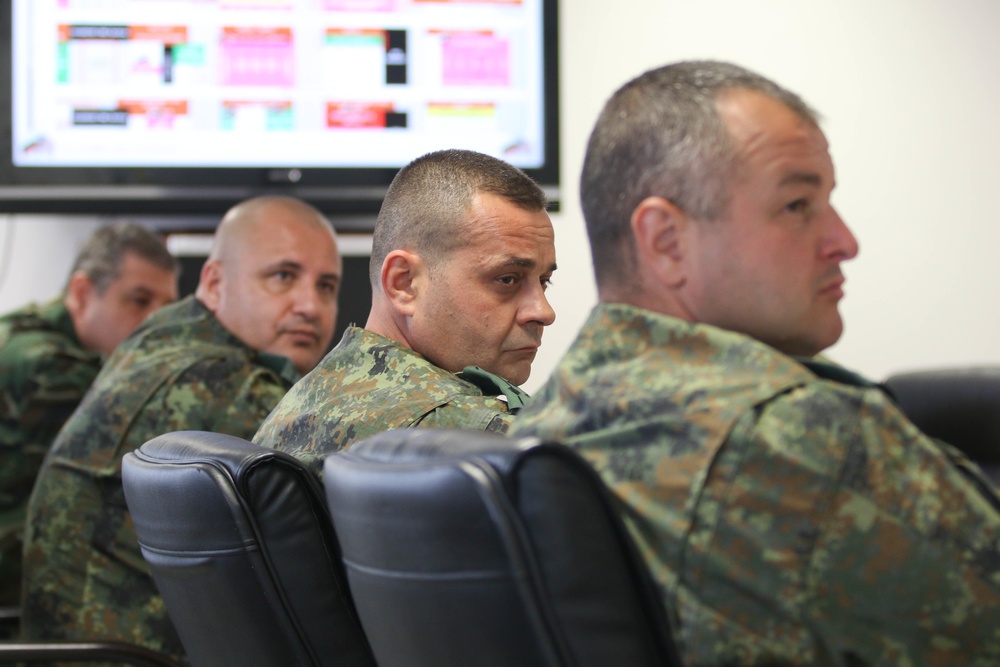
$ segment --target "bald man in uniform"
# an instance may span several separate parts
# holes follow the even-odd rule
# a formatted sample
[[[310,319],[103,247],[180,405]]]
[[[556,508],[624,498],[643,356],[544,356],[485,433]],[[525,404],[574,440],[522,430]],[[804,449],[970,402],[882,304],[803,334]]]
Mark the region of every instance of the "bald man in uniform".
[[[218,228],[213,249],[202,270],[196,294],[158,312],[125,341],[110,358],[78,410],[60,432],[44,464],[29,505],[24,567],[25,581],[22,633],[28,639],[123,640],[180,658],[184,652],[139,549],[121,489],[121,458],[151,438],[174,430],[207,430],[249,439],[265,417],[294,382],[317,363],[329,345],[334,330],[342,269],[334,229],[321,213],[299,200],[283,197],[260,197],[238,204],[225,215]]]

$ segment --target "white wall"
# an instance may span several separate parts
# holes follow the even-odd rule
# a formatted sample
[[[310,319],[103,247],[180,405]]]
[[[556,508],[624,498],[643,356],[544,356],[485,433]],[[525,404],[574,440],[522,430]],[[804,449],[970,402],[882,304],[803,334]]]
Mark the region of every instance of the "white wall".
[[[96,218],[88,217],[0,215],[0,314],[34,301],[43,301],[61,293],[78,250],[100,223]]]
[[[847,324],[844,338],[829,352],[835,359],[876,379],[908,367],[1000,362],[1000,267],[994,258],[1000,245],[1000,226],[993,219],[1000,207],[1000,137],[994,116],[1000,105],[1000,41],[993,36],[1000,23],[1000,4],[994,0],[838,0],[834,3],[787,0],[561,0],[563,208],[555,217],[559,270],[550,293],[558,313],[526,388],[531,392],[544,380],[596,300],[588,248],[578,203],[577,182],[587,135],[605,99],[623,82],[649,68],[680,59],[723,58],[752,68],[799,93],[823,114],[840,183],[834,201],[861,241],[861,256],[845,266],[848,294],[842,308]],[[13,260],[0,287],[0,311],[58,291],[79,239],[88,234],[96,222],[33,217],[15,227]],[[2,232],[11,223],[0,215],[0,258],[9,242]]]

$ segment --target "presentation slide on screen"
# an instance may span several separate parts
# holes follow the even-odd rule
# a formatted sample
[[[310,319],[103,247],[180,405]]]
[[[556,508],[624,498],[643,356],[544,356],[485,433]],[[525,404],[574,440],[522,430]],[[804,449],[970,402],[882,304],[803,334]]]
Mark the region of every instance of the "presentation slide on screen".
[[[399,167],[426,151],[461,146],[501,157],[521,167],[539,167],[544,161],[543,40],[541,0],[13,0],[13,164],[20,166],[176,166]]]

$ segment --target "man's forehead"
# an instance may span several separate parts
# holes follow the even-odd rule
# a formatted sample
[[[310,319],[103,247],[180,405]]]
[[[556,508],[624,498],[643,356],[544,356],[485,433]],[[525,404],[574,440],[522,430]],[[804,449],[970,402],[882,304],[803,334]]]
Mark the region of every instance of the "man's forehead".
[[[241,262],[248,261],[255,266],[273,265],[285,262],[299,263],[304,266],[314,264],[319,258],[323,264],[330,263],[335,267],[340,267],[340,259],[334,232],[325,226],[288,218],[283,218],[254,225],[238,238],[238,242],[229,247],[226,256]]]
[[[296,272],[304,272],[314,268],[321,277],[339,277],[340,273],[340,264],[330,263],[313,267],[297,259],[290,257],[273,257],[268,261],[262,261],[258,267],[258,270],[264,273],[273,271],[284,270]]]
[[[717,98],[716,103],[719,115],[726,127],[738,151],[750,149],[763,140],[778,142],[812,141],[828,150],[826,137],[817,125],[780,101],[759,91],[744,89],[733,89],[722,94]]]
[[[175,275],[177,271],[176,267],[172,268],[165,267],[160,264],[149,259],[132,250],[126,250],[122,255],[115,272],[115,280],[126,278],[134,279],[140,277],[145,277],[152,273],[158,279],[165,274]]]
[[[473,208],[465,218],[464,227],[468,232],[477,236],[487,238],[503,235],[528,238],[545,237],[555,237],[551,221],[545,209],[533,210],[525,209],[510,201],[499,199],[483,201],[481,205]]]
[[[728,93],[719,99],[719,113],[731,136],[738,167],[736,174],[739,179],[751,178],[763,169],[775,176],[777,186],[806,185],[820,185],[833,178],[833,165],[825,135],[811,120],[805,119],[783,103],[757,91],[741,90]]]

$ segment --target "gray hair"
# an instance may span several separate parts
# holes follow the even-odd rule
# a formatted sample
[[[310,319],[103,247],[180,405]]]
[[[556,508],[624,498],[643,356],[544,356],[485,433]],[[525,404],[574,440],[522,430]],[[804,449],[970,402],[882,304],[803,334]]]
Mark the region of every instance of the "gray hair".
[[[650,196],[662,196],[698,220],[717,220],[728,210],[730,187],[736,164],[735,150],[725,124],[715,104],[722,93],[735,89],[758,91],[780,102],[809,123],[818,124],[817,114],[793,93],[757,74],[728,62],[692,61],[673,64],[645,72],[618,89],[607,102],[589,138],[580,184],[581,200],[598,284],[627,283],[635,273],[635,249],[630,230],[631,214],[641,201]]]
[[[178,268],[178,262],[169,252],[163,241],[157,234],[138,224],[131,222],[117,222],[99,228],[85,243],[79,252],[70,272],[70,277],[80,270],[87,275],[98,294],[103,294],[115,279],[119,277],[122,263],[126,254],[131,253],[144,260],[163,269],[176,272]]]
[[[408,248],[420,254],[431,267],[453,250],[464,245],[466,236],[462,228],[476,195],[480,193],[494,194],[525,210],[531,211],[544,210],[547,205],[546,197],[538,185],[522,171],[498,158],[468,150],[449,149],[426,154],[412,161],[398,172],[387,191],[375,225],[369,275],[373,290],[379,290],[382,264],[389,253],[399,248]]]

